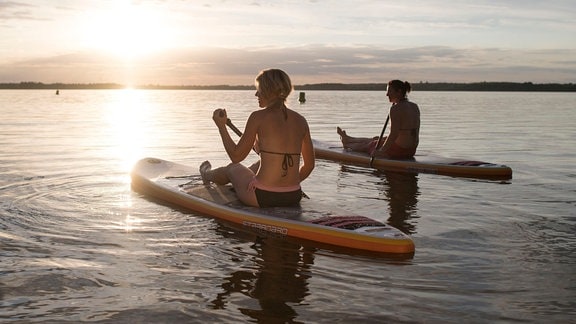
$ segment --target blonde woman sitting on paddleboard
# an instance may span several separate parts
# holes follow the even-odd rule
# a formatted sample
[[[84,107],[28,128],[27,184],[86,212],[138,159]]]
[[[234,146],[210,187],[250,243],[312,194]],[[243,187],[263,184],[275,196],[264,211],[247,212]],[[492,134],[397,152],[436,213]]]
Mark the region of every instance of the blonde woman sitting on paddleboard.
[[[418,105],[408,100],[407,95],[410,91],[411,87],[409,83],[398,80],[393,80],[388,83],[387,92],[386,94],[392,104],[388,117],[391,122],[389,136],[380,138],[381,137],[366,138],[349,136],[346,132],[337,126],[337,132],[340,136],[344,148],[354,151],[370,153],[372,157],[395,158],[412,158],[415,154],[419,141],[420,117],[420,113]]]
[[[218,184],[225,184],[231,182],[239,199],[247,205],[258,207],[290,206],[299,204],[302,197],[300,183],[310,175],[315,165],[314,150],[307,121],[302,115],[288,108],[285,104],[286,99],[293,89],[290,78],[284,71],[277,69],[268,69],[260,72],[255,81],[259,106],[262,109],[252,112],[246,124],[245,130],[237,144],[232,139],[226,127],[227,115],[225,109],[216,109],[213,113],[213,119],[219,131],[225,150],[233,163],[213,170],[207,160],[200,165],[200,172],[205,183],[214,182]],[[239,163],[247,157],[253,147],[260,155],[260,160],[248,168]]]

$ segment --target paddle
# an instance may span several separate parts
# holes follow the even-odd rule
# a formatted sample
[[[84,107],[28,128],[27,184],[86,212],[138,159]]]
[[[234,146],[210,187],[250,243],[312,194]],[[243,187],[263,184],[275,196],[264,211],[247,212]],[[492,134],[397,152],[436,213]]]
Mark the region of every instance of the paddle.
[[[226,125],[237,135],[241,137],[243,134],[232,122],[229,118],[228,118],[226,122]],[[307,194],[302,191],[302,197],[309,199],[311,198],[307,195]],[[258,153],[254,147],[253,148],[254,152]]]
[[[226,122],[226,125],[231,128],[236,135],[240,137],[241,137],[243,133],[235,126],[229,118],[228,118]],[[252,150],[258,154],[259,154],[253,146]]]
[[[383,128],[381,132],[380,136],[374,150],[373,151],[370,156],[369,166],[372,167],[375,156],[376,151],[379,147],[386,129],[389,121],[390,116],[388,113],[388,115]]]
[[[235,134],[241,137],[242,136],[242,132],[235,126],[229,118],[227,118],[226,125],[232,129]]]

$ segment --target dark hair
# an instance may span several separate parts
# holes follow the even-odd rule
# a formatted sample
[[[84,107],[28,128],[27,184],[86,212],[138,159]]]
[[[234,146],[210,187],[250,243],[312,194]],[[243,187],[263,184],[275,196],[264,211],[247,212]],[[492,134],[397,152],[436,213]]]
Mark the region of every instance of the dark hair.
[[[400,90],[403,96],[406,97],[407,93],[409,93],[411,90],[411,86],[409,82],[407,81],[396,80],[392,80],[387,84],[391,87],[397,90]]]

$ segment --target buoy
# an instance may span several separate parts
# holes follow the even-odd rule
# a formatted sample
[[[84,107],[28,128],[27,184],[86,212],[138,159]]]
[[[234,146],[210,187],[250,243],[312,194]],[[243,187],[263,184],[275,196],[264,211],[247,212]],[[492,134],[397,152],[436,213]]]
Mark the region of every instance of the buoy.
[[[302,103],[306,102],[305,93],[306,92],[300,92],[299,95],[299,102]]]

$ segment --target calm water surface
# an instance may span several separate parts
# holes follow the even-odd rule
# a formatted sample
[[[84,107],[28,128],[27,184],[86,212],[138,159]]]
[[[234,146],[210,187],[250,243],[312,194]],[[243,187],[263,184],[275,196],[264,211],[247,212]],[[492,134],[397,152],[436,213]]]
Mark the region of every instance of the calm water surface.
[[[420,105],[423,117],[420,152],[502,163],[511,166],[515,173],[510,181],[489,181],[424,174],[408,175],[383,172],[321,160],[302,188],[313,198],[392,224],[413,236],[417,253],[408,260],[369,256],[289,241],[260,237],[231,228],[212,219],[153,201],[131,191],[129,172],[135,161],[148,155],[195,165],[208,158],[215,166],[228,162],[210,114],[214,108],[226,108],[232,120],[242,129],[248,114],[258,106],[252,91],[66,91],[0,90],[0,322],[245,322],[278,323],[381,322],[419,323],[568,322],[576,319],[576,160],[575,145],[576,94],[528,93],[416,92],[410,97]],[[388,105],[384,92],[332,92],[308,91],[303,106],[293,94],[289,104],[308,118],[314,138],[338,142],[335,129],[338,124],[354,135],[378,136]]]

